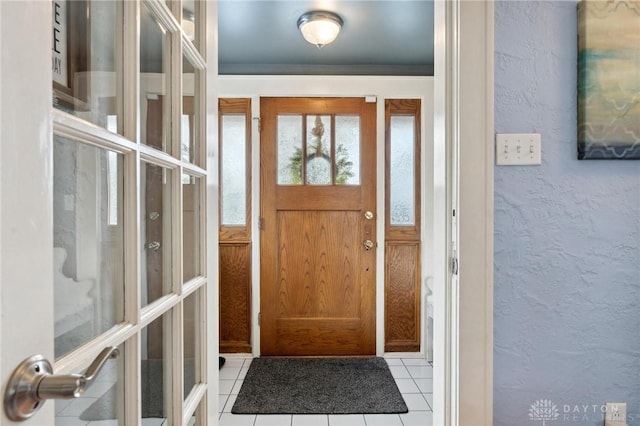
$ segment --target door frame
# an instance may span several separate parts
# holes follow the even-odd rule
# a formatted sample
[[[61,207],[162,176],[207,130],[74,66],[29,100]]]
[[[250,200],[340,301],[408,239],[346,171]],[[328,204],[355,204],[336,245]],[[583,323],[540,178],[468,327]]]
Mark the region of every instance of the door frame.
[[[430,142],[433,131],[432,120],[426,117],[433,117],[433,77],[381,77],[367,76],[363,77],[341,76],[218,76],[219,94],[220,98],[252,98],[252,104],[252,184],[252,229],[258,229],[258,218],[260,214],[260,169],[260,134],[258,130],[260,111],[260,97],[356,97],[377,96],[376,132],[377,150],[376,165],[377,169],[376,210],[383,213],[385,206],[384,192],[385,114],[384,98],[399,99],[407,98],[421,99],[421,113],[422,117],[421,140]],[[252,234],[252,324],[252,356],[260,356],[260,337],[258,319],[260,303],[260,232]],[[376,257],[376,356],[384,356],[384,254],[383,245],[379,244]],[[422,213],[422,239],[426,242],[432,242],[434,233],[432,209],[423,208]],[[424,191],[423,203],[431,205],[435,202],[434,195],[430,190],[433,186],[433,176],[427,173],[427,167],[423,167],[421,172]],[[384,237],[384,215],[379,214],[376,223],[376,234],[380,243]],[[424,243],[422,247],[421,257],[425,259],[433,256],[437,245]],[[421,152],[423,164],[433,164],[434,150],[428,147]],[[426,356],[426,343],[421,338],[421,353],[399,354],[409,357]],[[435,278],[425,275],[421,281],[424,295],[426,280]],[[421,316],[426,312],[426,303],[423,297],[421,303]],[[421,87],[420,91],[416,92],[416,87]]]
[[[452,0],[434,2],[436,77],[434,83],[434,143],[438,154],[446,157],[445,167],[435,169],[433,199],[449,207],[438,211],[432,221],[441,225],[435,231],[434,238],[444,242],[433,254],[439,267],[434,277],[434,288],[445,296],[441,301],[435,295],[434,324],[434,425],[493,424],[493,198],[494,134],[493,103],[494,5],[492,1]],[[276,77],[273,85],[263,91],[252,91],[263,95],[302,95],[309,89],[296,77]],[[220,96],[241,97],[253,77],[219,76]],[[459,259],[459,275],[455,276],[449,270],[454,253]],[[325,96],[331,85],[322,83],[311,95]],[[363,78],[358,78],[342,95],[352,93]],[[456,222],[446,213],[459,206],[459,214]],[[384,304],[378,288],[377,310],[379,316]],[[253,117],[258,117],[257,103],[254,95]],[[383,347],[383,340],[379,336],[376,346]],[[254,119],[253,132],[257,132],[258,122]],[[258,329],[256,317],[251,329]],[[277,94],[271,93],[274,87],[278,87]],[[260,280],[254,269],[254,279]],[[259,161],[254,152],[253,162]],[[251,304],[259,306],[255,298]],[[379,318],[376,329],[381,329]],[[259,340],[252,342],[259,347]],[[460,101],[463,92],[465,101]],[[380,212],[384,206],[378,205]]]
[[[436,314],[434,320],[434,340],[443,346],[434,350],[434,425],[493,424],[493,181],[495,152],[494,137],[494,1],[456,0],[434,1],[435,36],[435,143],[447,153],[446,169],[437,171],[437,198],[446,202],[447,208],[444,215],[436,218],[436,222],[445,225],[446,233],[452,237],[438,254],[438,264],[445,266],[437,272],[443,279],[436,279],[436,283],[446,283],[439,293],[444,296],[444,312]],[[451,273],[451,266],[454,258],[458,259],[459,269],[457,276]],[[454,209],[458,211],[455,220],[449,213]]]

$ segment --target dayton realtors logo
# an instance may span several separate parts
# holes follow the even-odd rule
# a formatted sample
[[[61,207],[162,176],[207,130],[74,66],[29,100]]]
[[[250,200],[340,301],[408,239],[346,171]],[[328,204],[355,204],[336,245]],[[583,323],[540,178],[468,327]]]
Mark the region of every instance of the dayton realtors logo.
[[[548,400],[539,400],[532,404],[529,410],[529,416],[530,420],[535,421],[542,421],[542,426],[545,426],[547,421],[554,421],[558,419],[560,415],[560,413],[556,405],[552,401]]]

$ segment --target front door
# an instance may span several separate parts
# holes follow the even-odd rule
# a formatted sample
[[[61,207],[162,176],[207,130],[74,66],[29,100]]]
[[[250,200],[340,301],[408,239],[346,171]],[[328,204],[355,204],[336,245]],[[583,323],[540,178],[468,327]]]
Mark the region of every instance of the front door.
[[[376,247],[375,224],[376,159],[375,124],[376,105],[361,98],[262,98],[261,105],[261,355],[327,356],[336,355],[375,355],[375,277]]]
[[[208,393],[216,397],[215,389],[208,389],[206,353],[218,355],[207,344],[207,294],[215,283],[206,268],[206,181],[213,174],[206,169],[204,105],[199,94],[204,92],[203,36],[197,46],[180,27],[183,10],[195,13],[197,34],[204,34],[204,2],[176,1],[25,0],[20,2],[0,2],[0,45],[3,59],[0,74],[0,202],[1,303],[0,372],[3,396],[10,396],[0,415],[1,425],[14,425],[32,414],[26,425],[104,424],[109,425],[161,424],[168,426],[217,424],[216,403],[207,407]],[[111,354],[116,347],[118,358],[107,358],[96,376],[88,377],[86,387],[69,375],[53,385],[39,364],[25,369],[33,376],[36,401],[13,398],[27,393],[10,391],[14,369],[26,358],[39,354],[50,361],[53,375],[83,374],[99,354]],[[199,106],[189,113],[181,101],[194,97]]]

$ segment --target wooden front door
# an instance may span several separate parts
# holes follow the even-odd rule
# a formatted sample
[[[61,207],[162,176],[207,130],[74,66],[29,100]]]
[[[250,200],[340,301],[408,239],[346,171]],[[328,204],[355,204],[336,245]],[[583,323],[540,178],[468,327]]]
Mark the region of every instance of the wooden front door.
[[[295,355],[299,356],[330,355],[375,355],[375,277],[376,245],[375,226],[376,156],[375,123],[376,105],[359,98],[262,98],[261,104],[261,355]]]

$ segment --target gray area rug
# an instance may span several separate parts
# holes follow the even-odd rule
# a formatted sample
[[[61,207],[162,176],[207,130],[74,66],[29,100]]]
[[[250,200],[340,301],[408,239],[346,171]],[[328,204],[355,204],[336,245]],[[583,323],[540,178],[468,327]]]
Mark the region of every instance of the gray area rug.
[[[252,362],[231,412],[235,414],[378,414],[407,413],[408,409],[396,384],[385,360],[381,358],[256,358]]]

